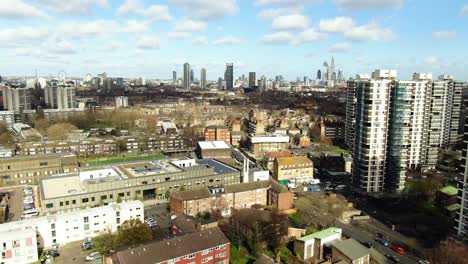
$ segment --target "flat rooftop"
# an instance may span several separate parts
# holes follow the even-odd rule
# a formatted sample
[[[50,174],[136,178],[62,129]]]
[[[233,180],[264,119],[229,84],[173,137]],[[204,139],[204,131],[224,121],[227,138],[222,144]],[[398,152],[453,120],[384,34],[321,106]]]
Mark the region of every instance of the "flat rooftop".
[[[230,147],[226,142],[222,141],[199,141],[198,144],[200,148],[200,149],[204,150],[213,149],[230,149]]]
[[[140,162],[136,162],[128,164],[116,166],[125,173],[126,176],[131,177],[140,177],[153,175],[171,173],[183,171],[181,169],[167,161],[144,161]]]
[[[87,192],[86,188],[82,185],[82,181],[80,180],[80,176],[76,174],[71,174],[67,175],[63,175],[54,177],[50,177],[42,179],[41,184],[42,182],[42,187],[41,191],[44,199],[49,199],[63,197],[70,195],[78,194]]]
[[[219,161],[214,159],[202,159],[200,160],[196,160],[197,164],[204,165],[206,165],[214,169],[215,173],[220,174],[230,173],[237,172],[238,170]]]

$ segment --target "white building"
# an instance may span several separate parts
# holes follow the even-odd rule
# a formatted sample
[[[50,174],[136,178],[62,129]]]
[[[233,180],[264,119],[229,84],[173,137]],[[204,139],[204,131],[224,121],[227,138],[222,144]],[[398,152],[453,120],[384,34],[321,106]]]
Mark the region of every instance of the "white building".
[[[117,96],[119,97],[115,97],[115,107],[118,108],[124,108],[128,107],[128,97],[126,96]]]
[[[1,248],[0,263],[7,264],[30,263],[34,263],[38,261],[38,254],[36,234],[35,230],[29,228],[27,229],[22,229],[14,230],[3,232],[0,231],[0,244]]]
[[[60,86],[53,84],[45,87],[44,91],[45,101],[46,104],[49,108],[62,110],[69,109],[73,109],[75,104],[75,88],[70,86]]]
[[[0,225],[0,234],[11,234],[11,237],[20,230],[35,230],[37,233],[37,248],[46,248],[51,247],[55,242],[61,245],[97,236],[108,230],[114,233],[124,221],[132,219],[139,219],[144,222],[144,207],[141,201],[136,200],[113,204],[105,206],[79,210],[72,212],[55,214],[13,222],[5,223]],[[5,235],[0,235],[0,244],[5,243],[4,239]]]

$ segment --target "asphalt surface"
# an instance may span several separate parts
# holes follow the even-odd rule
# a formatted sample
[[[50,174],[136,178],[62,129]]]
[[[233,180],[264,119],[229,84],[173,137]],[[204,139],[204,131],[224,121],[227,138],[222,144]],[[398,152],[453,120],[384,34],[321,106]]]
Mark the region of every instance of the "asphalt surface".
[[[352,237],[362,243],[370,243],[373,247],[375,249],[385,255],[393,256],[399,259],[400,263],[417,264],[419,259],[406,254],[401,254],[394,251],[390,248],[379,243],[374,240],[376,238],[372,234],[362,231],[356,228],[351,225],[338,222],[337,225],[338,227],[342,228],[344,236]]]

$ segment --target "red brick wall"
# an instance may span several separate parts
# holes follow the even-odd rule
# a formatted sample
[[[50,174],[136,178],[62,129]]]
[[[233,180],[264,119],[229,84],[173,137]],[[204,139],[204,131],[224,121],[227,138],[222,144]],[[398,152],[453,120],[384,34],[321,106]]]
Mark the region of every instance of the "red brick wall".
[[[227,264],[229,263],[230,253],[230,244],[227,244],[225,249],[220,249],[211,251],[204,255],[203,256],[202,251],[198,252],[195,253],[195,258],[188,259],[184,259],[182,255],[179,261],[175,262],[177,264],[186,264],[194,262],[197,264],[201,264],[203,263],[203,259],[207,258],[211,258],[212,259],[207,262],[204,263],[207,264],[213,264],[218,262],[223,261]],[[224,254],[225,256],[224,257],[220,257],[219,254]],[[161,263],[167,264],[168,262],[166,261],[164,262]]]

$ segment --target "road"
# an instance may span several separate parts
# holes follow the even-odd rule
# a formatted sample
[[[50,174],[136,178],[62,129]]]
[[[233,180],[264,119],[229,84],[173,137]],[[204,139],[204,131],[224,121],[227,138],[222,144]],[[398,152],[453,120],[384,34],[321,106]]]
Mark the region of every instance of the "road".
[[[370,234],[360,230],[356,228],[351,225],[342,223],[337,221],[337,226],[343,229],[343,234],[349,237],[352,237],[362,243],[369,243],[378,251],[386,255],[390,255],[395,257],[399,259],[400,263],[417,264],[419,259],[408,255],[400,254],[385,246],[375,241],[375,237]]]

